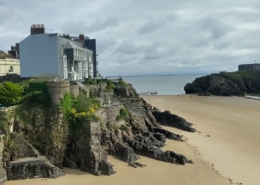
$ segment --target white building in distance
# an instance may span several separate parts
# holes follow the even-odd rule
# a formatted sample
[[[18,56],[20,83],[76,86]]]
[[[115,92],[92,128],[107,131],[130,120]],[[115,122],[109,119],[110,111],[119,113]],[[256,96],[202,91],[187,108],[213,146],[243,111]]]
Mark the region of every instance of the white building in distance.
[[[84,39],[84,34],[82,41],[82,35],[77,39],[72,40],[69,36],[64,34],[60,35],[56,33],[45,33],[44,25],[32,25],[31,29],[31,33],[29,36],[19,43],[19,51],[21,67],[21,77],[30,77],[42,75],[48,75],[57,76],[63,79],[83,81],[84,78],[93,77],[93,52],[85,47],[83,43]]]
[[[11,56],[8,54],[0,50],[0,76],[3,76],[11,74],[15,74],[20,75],[20,60]]]

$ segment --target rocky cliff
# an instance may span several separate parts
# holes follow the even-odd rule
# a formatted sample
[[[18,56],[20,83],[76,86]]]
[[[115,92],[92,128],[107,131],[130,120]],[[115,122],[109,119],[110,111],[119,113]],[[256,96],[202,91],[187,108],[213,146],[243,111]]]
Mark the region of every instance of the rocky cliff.
[[[199,93],[199,95],[208,95],[213,94],[211,95],[229,96],[233,95],[238,96],[244,96],[246,92],[247,93],[260,93],[260,72],[258,71],[236,71],[238,72],[224,73],[214,74],[205,76],[198,78],[197,78],[191,83],[186,84],[184,88],[184,89],[187,95],[188,94]]]
[[[84,171],[97,175],[110,175],[114,174],[113,165],[107,161],[107,155],[112,155],[134,167],[145,166],[137,161],[141,156],[147,156],[158,160],[176,164],[180,164],[193,163],[187,157],[174,151],[165,151],[161,148],[165,145],[167,139],[173,139],[178,141],[182,141],[182,136],[168,131],[162,128],[159,124],[175,127],[190,132],[195,132],[192,124],[168,111],[162,112],[154,108],[138,96],[131,84],[122,83],[116,83],[112,90],[104,83],[87,87],[95,92],[91,93],[93,98],[85,98],[86,94],[82,95],[82,101],[87,103],[93,101],[101,103],[99,108],[95,107],[95,112],[91,119],[83,119],[82,115],[91,114],[88,112],[75,112],[74,108],[70,109],[70,118],[66,115],[66,111],[57,105],[45,106],[38,102],[30,103],[24,102],[18,106],[0,111],[0,125],[3,132],[5,134],[3,154],[3,170],[6,170],[8,180],[12,180],[28,178],[46,177],[53,178],[64,174],[62,168],[67,167]],[[77,108],[80,109],[83,104],[79,104]],[[93,107],[87,110],[94,111]],[[74,113],[75,117],[71,117]]]

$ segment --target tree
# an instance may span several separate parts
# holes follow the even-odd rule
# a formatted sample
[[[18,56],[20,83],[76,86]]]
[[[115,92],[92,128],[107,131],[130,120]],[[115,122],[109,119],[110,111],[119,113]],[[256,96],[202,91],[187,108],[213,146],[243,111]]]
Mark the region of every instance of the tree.
[[[4,106],[8,106],[16,104],[20,99],[22,95],[23,90],[22,87],[16,84],[7,81],[0,84],[0,104],[2,104]]]

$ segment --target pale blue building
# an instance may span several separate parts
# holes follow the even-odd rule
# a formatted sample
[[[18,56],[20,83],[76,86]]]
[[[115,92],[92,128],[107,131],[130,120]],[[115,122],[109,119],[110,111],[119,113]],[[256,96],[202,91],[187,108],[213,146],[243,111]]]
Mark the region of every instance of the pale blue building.
[[[62,79],[77,80],[81,81],[85,79],[83,78],[93,77],[93,52],[85,47],[83,43],[80,39],[73,39],[66,35],[62,35],[55,33],[45,33],[45,29],[43,25],[32,25],[31,29],[31,33],[29,36],[19,43],[19,49],[21,69],[21,77],[30,77],[42,75],[54,75],[59,77]]]

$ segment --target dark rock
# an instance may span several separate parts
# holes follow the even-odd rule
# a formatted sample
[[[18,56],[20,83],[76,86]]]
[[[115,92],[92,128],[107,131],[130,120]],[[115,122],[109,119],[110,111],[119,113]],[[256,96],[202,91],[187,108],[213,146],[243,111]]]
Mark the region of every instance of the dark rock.
[[[65,174],[63,170],[53,165],[47,160],[44,158],[36,157],[38,158],[27,158],[21,159],[18,161],[11,161],[8,166],[7,169],[7,174],[8,180],[16,180],[32,178],[55,178]]]
[[[118,143],[115,145],[114,152],[112,154],[123,161],[128,162],[126,163],[132,164],[137,160],[140,158],[134,151],[133,148],[130,147],[126,144],[122,143]]]
[[[260,91],[260,72],[258,71],[253,71],[249,72],[229,73],[224,74],[222,73],[209,75],[197,78],[191,83],[187,83],[184,88],[186,94],[190,94],[197,93],[201,96],[205,96],[209,93],[213,95],[226,96],[233,96],[231,95],[240,96],[244,96],[246,92],[247,93],[259,93]]]
[[[65,156],[63,162],[63,167],[67,167],[73,169],[78,169],[77,164],[76,166],[75,162],[72,161],[72,160]]]
[[[158,132],[164,135],[166,138],[171,139],[178,141],[182,141],[182,136],[177,134],[175,134],[171,132],[161,128],[153,128],[154,133],[155,132]]]
[[[147,166],[138,162],[135,162],[134,164],[140,167],[145,167]]]
[[[137,136],[135,136],[134,139],[130,139],[128,140],[129,146],[133,148],[135,152],[135,153],[149,157],[162,161],[173,163],[186,164],[188,160],[186,157],[180,154],[176,154],[175,152],[169,151],[165,151],[165,152],[159,148],[158,144],[156,145],[157,142],[154,141],[155,138],[150,135],[144,135],[146,136],[139,135]]]
[[[137,168],[137,165],[134,163],[129,163],[129,166],[136,168]]]
[[[103,150],[100,144],[101,138],[101,134],[100,123],[94,122],[85,122],[82,127],[82,128],[78,130],[75,134],[74,138],[72,138],[68,144],[66,157],[73,161],[78,166],[80,170],[92,173],[93,174],[98,176],[103,174],[110,175],[114,173],[113,166],[109,163],[107,161],[107,152]],[[70,156],[74,156],[74,160],[70,157]]]
[[[170,114],[172,113],[169,111],[159,112],[161,111],[153,111],[153,114],[156,119],[157,120],[159,124],[172,127],[176,127],[176,128],[190,132],[196,132],[196,129],[192,128],[192,124],[188,122],[184,119],[174,114]]]

